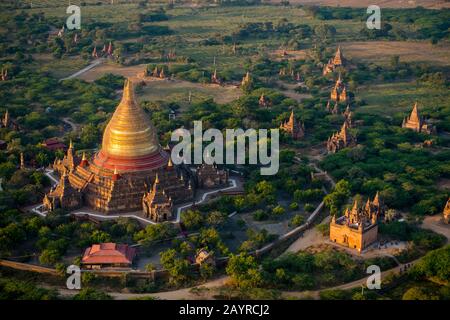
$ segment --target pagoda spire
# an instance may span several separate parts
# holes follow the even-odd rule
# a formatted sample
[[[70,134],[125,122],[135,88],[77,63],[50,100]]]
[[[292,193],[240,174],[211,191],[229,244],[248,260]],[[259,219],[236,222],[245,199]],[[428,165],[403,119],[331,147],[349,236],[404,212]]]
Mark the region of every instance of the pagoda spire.
[[[378,190],[374,198],[373,203],[375,206],[379,206],[380,205],[379,192]]]
[[[289,123],[292,124],[293,124],[295,120],[294,111],[295,110],[291,110],[290,118],[289,119]]]
[[[410,116],[410,121],[417,122],[421,121],[420,120],[419,109],[418,111],[417,101],[414,105],[413,109]]]
[[[134,93],[134,89],[132,81],[130,79],[126,79],[124,84],[124,88],[122,100],[123,103],[130,104],[135,102]]]

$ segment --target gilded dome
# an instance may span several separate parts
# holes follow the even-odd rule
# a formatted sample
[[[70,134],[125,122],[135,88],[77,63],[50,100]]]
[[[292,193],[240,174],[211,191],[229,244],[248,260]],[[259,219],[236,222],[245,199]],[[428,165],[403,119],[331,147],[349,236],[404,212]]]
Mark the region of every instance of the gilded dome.
[[[122,99],[106,128],[104,132],[102,143],[102,151],[111,156],[138,157],[152,154],[158,151],[160,147],[156,134],[156,130],[152,124],[148,116],[140,106],[136,102],[134,95],[133,83],[129,80],[126,80]]]
[[[133,170],[158,167],[163,164],[167,164],[167,156],[160,147],[155,128],[152,124],[149,117],[137,103],[134,94],[133,83],[129,79],[125,81],[123,96],[111,119],[105,129],[102,142],[102,148],[95,158],[94,161],[97,165],[111,169],[118,168],[120,170]]]

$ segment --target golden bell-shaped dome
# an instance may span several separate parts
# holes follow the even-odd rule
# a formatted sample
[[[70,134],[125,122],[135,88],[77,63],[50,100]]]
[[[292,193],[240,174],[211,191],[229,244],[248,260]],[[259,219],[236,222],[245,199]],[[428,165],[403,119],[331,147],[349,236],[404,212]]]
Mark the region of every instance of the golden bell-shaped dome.
[[[135,99],[133,84],[128,78],[125,82],[122,100],[116,109],[104,132],[102,143],[102,152],[111,157],[123,157],[125,158],[140,157],[153,154],[159,151],[160,147],[156,133],[156,130],[152,124],[149,117],[137,103]]]

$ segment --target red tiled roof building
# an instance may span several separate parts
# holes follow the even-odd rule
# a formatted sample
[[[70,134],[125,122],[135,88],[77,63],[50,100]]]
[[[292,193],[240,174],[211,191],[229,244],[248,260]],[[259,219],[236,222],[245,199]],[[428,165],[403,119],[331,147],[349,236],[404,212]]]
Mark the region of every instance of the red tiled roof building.
[[[130,268],[132,264],[134,258],[136,254],[135,248],[132,248],[125,244],[107,243],[103,243],[99,244],[95,244],[90,247],[86,249],[81,262],[82,266],[87,269],[98,269],[110,267],[121,268]]]

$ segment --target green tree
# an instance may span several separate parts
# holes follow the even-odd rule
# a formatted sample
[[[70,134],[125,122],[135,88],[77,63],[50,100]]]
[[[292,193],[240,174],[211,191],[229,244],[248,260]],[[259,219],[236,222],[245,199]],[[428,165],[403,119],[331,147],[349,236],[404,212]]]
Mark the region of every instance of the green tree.
[[[112,300],[112,297],[106,293],[92,288],[83,288],[80,292],[73,297],[73,300]]]
[[[240,288],[252,288],[260,286],[263,282],[263,279],[257,263],[254,257],[249,255],[245,253],[242,253],[238,255],[231,255],[226,270],[227,274],[231,277],[234,285]]]

